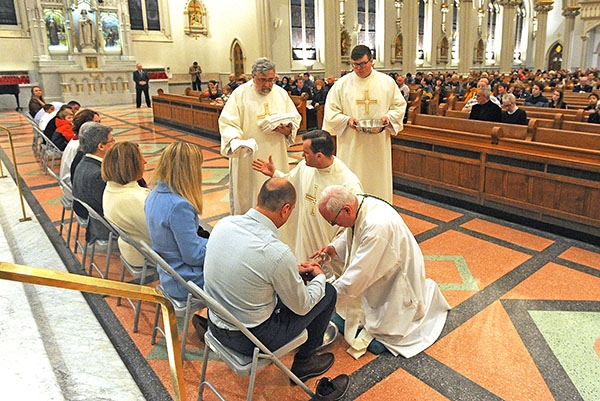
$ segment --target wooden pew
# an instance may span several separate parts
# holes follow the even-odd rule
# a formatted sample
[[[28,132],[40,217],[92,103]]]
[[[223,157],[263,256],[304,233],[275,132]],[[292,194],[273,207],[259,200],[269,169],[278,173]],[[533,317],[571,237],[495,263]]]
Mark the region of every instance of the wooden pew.
[[[174,94],[166,94],[159,91],[159,96],[152,96],[153,117],[155,122],[183,129],[189,132],[195,133],[215,139],[220,140],[218,121],[223,105],[211,104],[211,102],[190,96]]]
[[[540,142],[583,149],[600,150],[600,134],[588,133],[580,132],[576,131],[558,130],[550,128],[537,128],[534,132],[532,140],[535,142]]]
[[[600,134],[600,124],[597,124],[585,122],[567,121],[563,121],[560,127],[562,129],[571,131],[575,131],[592,133],[596,133]]]
[[[520,125],[472,120],[461,118],[456,118],[445,116],[417,115],[411,123],[406,126],[407,127],[418,125],[434,128],[440,128],[455,131],[459,131],[471,133],[487,135],[490,139],[489,144],[501,137],[509,137],[519,139],[526,139],[531,137],[528,126]]]
[[[492,135],[408,123],[404,130],[392,139],[392,167],[395,184],[455,198],[501,211],[599,236],[600,232],[600,210],[597,206],[600,196],[600,151],[557,144],[512,138],[498,135],[496,144],[492,140]],[[434,125],[446,117],[423,115],[417,115],[414,123]],[[458,124],[468,121],[458,119]]]
[[[299,131],[306,130],[307,128],[307,116],[306,101],[306,97],[302,96],[290,95],[290,96],[302,118],[300,124]]]

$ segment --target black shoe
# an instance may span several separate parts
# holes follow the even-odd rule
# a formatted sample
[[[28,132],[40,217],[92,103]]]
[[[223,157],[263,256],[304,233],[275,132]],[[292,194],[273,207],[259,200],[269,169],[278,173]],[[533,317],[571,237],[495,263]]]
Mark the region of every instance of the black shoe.
[[[204,336],[206,332],[208,327],[208,323],[207,319],[199,315],[195,314],[192,318],[192,323],[196,331],[196,333],[199,339],[203,342],[204,342]]]
[[[334,362],[334,357],[333,353],[324,353],[319,355],[315,354],[306,359],[301,359],[295,358],[291,368],[291,371],[303,382],[311,378],[322,375],[330,369]]]
[[[325,378],[320,379],[317,384],[315,392],[315,397],[312,398],[311,401],[338,401],[342,399],[346,393],[349,385],[349,376],[345,374],[341,374],[333,379]]]

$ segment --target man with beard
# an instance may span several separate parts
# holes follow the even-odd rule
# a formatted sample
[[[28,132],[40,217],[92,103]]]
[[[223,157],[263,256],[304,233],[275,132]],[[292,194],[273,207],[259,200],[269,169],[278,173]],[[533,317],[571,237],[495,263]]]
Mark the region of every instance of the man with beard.
[[[300,124],[301,117],[287,92],[275,84],[276,78],[275,65],[270,59],[260,58],[252,66],[252,80],[236,89],[225,105],[219,119],[219,126],[221,137],[221,154],[229,159],[230,185],[230,200],[231,214],[243,214],[256,205],[257,196],[262,185],[267,178],[259,172],[252,169],[252,160],[259,158],[266,160],[272,155],[275,168],[285,173],[289,171],[287,147],[294,143],[296,134]]]

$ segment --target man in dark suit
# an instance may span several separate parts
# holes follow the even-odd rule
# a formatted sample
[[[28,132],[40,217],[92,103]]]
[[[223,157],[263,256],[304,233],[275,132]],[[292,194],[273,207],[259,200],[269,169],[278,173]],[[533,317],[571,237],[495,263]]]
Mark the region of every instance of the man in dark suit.
[[[103,215],[102,199],[106,183],[102,178],[101,171],[102,160],[107,152],[114,145],[115,140],[111,132],[112,128],[96,122],[87,122],[80,128],[79,146],[85,155],[74,171],[73,178],[73,195],[93,208],[98,214]],[[94,221],[90,221],[86,233],[86,241],[91,242],[97,240],[107,240],[109,235],[108,231],[101,223]],[[74,210],[79,217],[87,218],[88,214],[87,210],[81,204],[74,202]]]
[[[476,94],[477,103],[472,108],[470,114],[469,119],[485,121],[497,122],[501,122],[502,118],[502,110],[499,106],[489,100],[491,95],[489,88],[485,87],[486,88],[478,88]]]
[[[147,72],[143,70],[141,63],[136,65],[137,70],[133,74],[133,78],[135,82],[136,86],[136,107],[139,108],[141,107],[141,97],[142,91],[144,94],[147,107],[151,107],[149,92],[149,76]]]

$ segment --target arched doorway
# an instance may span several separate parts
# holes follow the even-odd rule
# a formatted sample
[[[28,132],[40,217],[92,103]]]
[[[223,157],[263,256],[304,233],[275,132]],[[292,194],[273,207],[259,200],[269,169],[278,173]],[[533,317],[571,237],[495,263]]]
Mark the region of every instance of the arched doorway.
[[[551,49],[549,53],[548,66],[548,70],[558,71],[562,69],[562,65],[563,47],[561,43],[557,42]]]
[[[237,78],[245,73],[244,64],[244,59],[245,59],[242,48],[237,38],[233,43],[231,49],[231,54],[233,65],[233,72]]]

